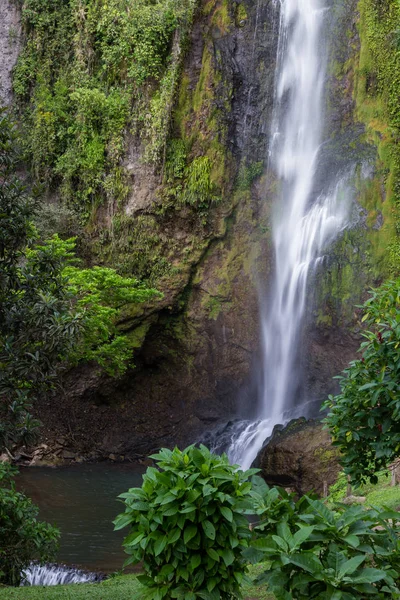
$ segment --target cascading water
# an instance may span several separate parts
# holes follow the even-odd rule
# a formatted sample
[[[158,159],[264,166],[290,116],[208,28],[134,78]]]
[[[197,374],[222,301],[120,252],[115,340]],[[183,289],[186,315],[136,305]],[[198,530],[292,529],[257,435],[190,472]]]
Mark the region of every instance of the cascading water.
[[[32,586],[45,586],[62,585],[80,583],[93,583],[105,578],[95,573],[85,572],[75,568],[62,565],[52,564],[41,565],[32,563],[25,573],[23,585]]]
[[[287,421],[289,417],[299,416],[303,408],[292,410],[299,383],[297,368],[301,335],[307,300],[307,284],[324,251],[346,225],[349,202],[343,201],[346,194],[346,178],[339,179],[328,189],[316,190],[323,126],[323,97],[325,74],[325,59],[321,41],[327,9],[317,0],[280,0],[280,24],[277,63],[275,101],[271,142],[269,174],[277,180],[279,190],[273,218],[273,239],[275,255],[274,281],[267,311],[262,317],[262,337],[263,365],[261,398],[257,420],[244,422],[237,425],[228,450],[229,459],[245,468],[250,466],[266,438],[270,435],[275,424]]]

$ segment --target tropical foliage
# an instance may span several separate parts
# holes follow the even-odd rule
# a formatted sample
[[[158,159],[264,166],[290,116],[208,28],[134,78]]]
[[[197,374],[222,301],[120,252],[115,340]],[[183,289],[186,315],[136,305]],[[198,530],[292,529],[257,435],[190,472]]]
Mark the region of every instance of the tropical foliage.
[[[31,220],[36,208],[35,200],[30,197],[14,173],[18,164],[15,152],[15,134],[8,119],[3,112],[0,118],[0,415],[0,445],[14,443],[29,443],[36,432],[38,423],[30,418],[28,411],[33,398],[37,395],[52,388],[61,363],[71,350],[82,331],[82,314],[72,310],[73,297],[67,286],[62,272],[66,264],[64,255],[53,242],[39,247],[33,252],[30,247],[35,237],[35,231]]]
[[[369,478],[373,483],[377,480],[376,472],[383,469],[400,454],[400,280],[394,280],[371,292],[371,296],[363,306],[364,315],[363,320],[368,328],[363,334],[365,340],[360,346],[361,357],[351,363],[338,378],[342,392],[335,397],[330,396],[325,405],[329,412],[325,420],[334,438],[334,444],[340,448],[345,473],[349,474],[353,482],[360,483]]]
[[[243,554],[253,562],[267,559],[269,566],[258,579],[258,583],[265,582],[278,600],[304,600],[308,599],[347,600],[361,599],[366,597],[377,598],[395,597],[400,591],[395,584],[400,563],[399,529],[397,524],[399,513],[387,511],[368,510],[358,505],[348,508],[339,506],[330,511],[322,501],[306,496],[297,501],[283,490],[268,487],[259,477],[257,484],[259,522],[254,530],[261,533]]]
[[[122,309],[129,304],[142,302],[158,295],[156,290],[146,288],[135,279],[121,277],[112,269],[98,267],[83,269],[75,266],[74,239],[62,240],[56,235],[40,244],[32,221],[39,203],[29,195],[15,174],[18,164],[15,133],[9,120],[3,111],[0,120],[0,445],[30,444],[37,433],[39,423],[30,416],[29,412],[33,401],[38,395],[54,389],[59,374],[62,369],[81,360],[94,361],[110,375],[120,375],[132,361],[133,344],[128,335],[119,333],[117,326]]]
[[[119,497],[126,503],[125,511],[114,521],[116,530],[129,526],[131,531],[124,541],[125,551],[130,555],[125,564],[134,564],[142,562],[145,575],[139,577],[140,581],[149,587],[150,597],[154,600],[165,598],[179,598],[187,600],[204,599],[216,600],[240,597],[240,587],[246,568],[241,552],[248,546],[251,535],[245,513],[251,506],[251,484],[247,479],[254,471],[243,472],[230,465],[226,456],[213,455],[207,448],[191,446],[182,451],[162,449],[158,454],[152,456],[159,469],[150,466],[143,478],[142,488],[133,488]]]
[[[22,20],[26,41],[14,71],[14,90],[25,128],[25,146],[36,176],[48,186],[60,186],[62,196],[85,221],[103,200],[122,202],[129,192],[129,176],[122,165],[128,133],[140,137],[146,145],[146,160],[158,164],[163,158],[170,125],[171,115],[183,54],[182,49],[190,29],[197,0],[73,0],[61,3],[55,0],[23,0],[22,5]]]

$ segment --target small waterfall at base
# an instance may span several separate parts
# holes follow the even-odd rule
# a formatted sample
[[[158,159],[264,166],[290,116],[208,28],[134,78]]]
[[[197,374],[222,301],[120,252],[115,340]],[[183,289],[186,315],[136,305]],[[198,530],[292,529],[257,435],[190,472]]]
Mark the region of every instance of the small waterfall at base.
[[[34,563],[32,563],[25,573],[24,586],[44,586],[65,585],[69,584],[97,582],[104,578],[100,575],[95,573],[85,572],[75,568],[63,565],[51,564],[41,565]]]
[[[301,406],[293,409],[300,382],[300,375],[297,370],[305,312],[309,279],[322,259],[324,252],[346,226],[349,206],[347,178],[342,175],[329,187],[321,185],[321,174],[318,170],[322,140],[323,116],[323,97],[326,59],[324,49],[321,45],[327,9],[321,5],[322,0],[280,0],[280,23],[277,62],[275,100],[271,140],[269,175],[277,179],[279,190],[273,217],[273,239],[275,256],[274,279],[267,310],[261,319],[263,363],[262,384],[257,420],[236,424],[228,451],[229,459],[245,468],[250,466],[264,442],[270,435],[275,424],[284,423],[301,413]]]

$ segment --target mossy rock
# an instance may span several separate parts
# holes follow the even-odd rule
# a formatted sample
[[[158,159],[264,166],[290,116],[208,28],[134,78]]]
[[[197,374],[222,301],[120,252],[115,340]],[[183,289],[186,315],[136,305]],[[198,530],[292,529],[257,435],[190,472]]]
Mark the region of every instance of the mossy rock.
[[[266,447],[260,453],[260,467],[264,478],[269,484],[292,488],[301,495],[313,490],[322,496],[325,486],[326,489],[336,481],[340,468],[338,460],[338,452],[332,445],[332,441],[329,432],[323,428],[322,424],[318,421],[302,418],[290,422],[286,427],[280,430],[275,430]]]

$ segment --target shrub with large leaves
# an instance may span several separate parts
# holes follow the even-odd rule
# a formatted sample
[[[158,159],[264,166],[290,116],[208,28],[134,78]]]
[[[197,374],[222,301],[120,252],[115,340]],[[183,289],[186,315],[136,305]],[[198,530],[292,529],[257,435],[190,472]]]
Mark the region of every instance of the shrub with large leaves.
[[[362,357],[350,363],[349,367],[338,377],[342,393],[334,397],[330,396],[325,405],[329,412],[325,420],[332,434],[335,445],[340,448],[345,473],[350,475],[354,483],[361,483],[369,478],[373,484],[378,480],[375,473],[383,469],[400,454],[400,279],[388,283],[371,292],[371,297],[364,305],[364,314],[363,319],[368,329],[364,334],[365,340],[361,345]]]
[[[158,454],[152,456],[160,470],[150,467],[144,476],[142,488],[133,488],[120,496],[125,502],[125,511],[114,521],[116,530],[128,526],[132,529],[124,542],[125,551],[130,555],[125,564],[143,562],[144,574],[138,579],[148,587],[151,599],[176,598],[186,600],[204,599],[217,600],[241,597],[239,588],[246,570],[242,555],[251,537],[248,522],[244,514],[252,506],[251,495],[251,484],[247,479],[255,470],[244,472],[229,464],[227,457],[214,455],[204,446],[197,448],[192,446],[182,451],[162,449]]]
[[[303,497],[280,518],[269,520],[267,512],[254,532],[263,531],[262,536],[258,536],[243,554],[253,563],[263,558],[269,561],[269,567],[258,579],[258,583],[265,582],[278,600],[352,600],[368,598],[396,598],[400,592],[396,585],[400,564],[400,546],[398,536],[400,532],[397,524],[400,514],[388,511],[366,510],[358,505],[350,508],[340,507],[330,511],[320,500]],[[290,502],[283,491],[278,490],[280,498],[276,496],[274,507]],[[264,494],[271,497],[271,490],[265,489]]]

